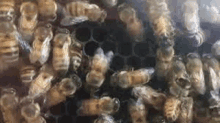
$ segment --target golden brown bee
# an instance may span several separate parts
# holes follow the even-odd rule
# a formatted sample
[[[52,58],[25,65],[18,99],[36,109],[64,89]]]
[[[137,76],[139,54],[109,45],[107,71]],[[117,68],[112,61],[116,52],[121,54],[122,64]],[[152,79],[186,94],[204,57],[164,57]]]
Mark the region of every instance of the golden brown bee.
[[[38,4],[38,7],[39,13],[42,19],[48,21],[55,21],[57,18],[57,8],[58,10],[57,3],[54,1],[56,0],[37,0]]]
[[[156,53],[157,59],[157,60],[165,62],[169,62],[172,61],[172,60],[174,56],[175,52],[173,47],[169,47],[165,48],[159,47],[161,48],[158,48]]]
[[[147,123],[146,116],[147,118],[148,111],[145,107],[141,98],[139,98],[135,103],[134,99],[131,103],[130,101],[129,110],[129,111],[132,123]]]
[[[97,118],[94,122],[95,123],[115,123],[114,119],[111,115],[103,114]]]
[[[48,23],[49,24],[41,24],[43,25],[39,24],[39,25],[35,31],[33,45],[32,43],[33,47],[32,45],[33,48],[31,52],[30,51],[29,59],[32,64],[35,63],[40,63],[38,64],[43,65],[48,60],[50,51],[51,49],[50,41],[51,41],[53,37],[52,26],[52,25]]]
[[[38,19],[37,21],[38,15],[38,9],[36,4],[32,2],[23,2],[20,8],[21,18],[20,16],[18,27],[19,31],[21,34],[24,40],[31,41],[32,41],[33,35],[35,28],[37,25]]]
[[[25,105],[22,107],[21,108],[21,114],[24,118],[26,121],[26,123],[46,123],[46,120],[41,116],[40,115],[40,107],[38,103],[32,103]]]
[[[192,123],[193,119],[193,98],[191,97],[183,97],[179,100],[181,100],[181,104],[180,108],[181,106],[180,111],[181,109],[179,116],[177,120],[178,123]]]
[[[119,99],[115,98],[111,98],[111,97],[106,96],[104,97],[103,97],[99,99],[93,99],[83,100],[81,105],[77,111],[77,114],[80,116],[89,116],[105,114],[112,114],[116,113],[119,109],[120,105],[120,103]]]
[[[0,20],[3,21],[8,21],[13,22],[15,18],[15,0],[1,0],[0,3],[0,14],[1,12],[0,16]]]
[[[2,90],[2,94],[0,100],[0,105],[3,116],[4,122],[7,123],[20,123],[20,118],[21,118],[19,114],[21,113],[18,112],[19,100],[19,99],[17,95],[16,96],[16,92],[15,89],[11,88],[6,88]]]
[[[69,30],[65,29],[60,29],[60,31],[58,31],[53,40],[53,55],[52,62],[54,70],[60,75],[65,75],[67,72],[69,68],[70,62],[69,47],[71,43],[71,39],[70,35]]]
[[[119,0],[102,0],[102,2],[106,7],[111,8],[117,5],[118,1]]]
[[[46,93],[51,87],[51,82],[54,78],[54,76],[51,69],[48,65],[45,65],[41,67],[39,74],[31,84],[29,89],[29,93],[28,91],[30,97],[35,98],[36,98]]]
[[[109,66],[114,54],[113,53],[112,51],[107,52],[109,53],[104,54],[104,52],[102,48],[98,48],[96,51],[91,64],[91,68],[90,72],[86,75],[86,84],[93,87],[98,88],[102,85],[105,79],[105,75],[109,67]]]
[[[137,98],[143,98],[141,99],[145,102],[144,103],[151,105],[157,110],[162,110],[167,97],[166,96],[165,94],[157,92],[157,91],[152,88],[148,86],[136,86],[138,87],[134,87],[132,90],[132,94]]]
[[[181,103],[181,102],[178,98],[174,97],[168,97],[164,105],[164,115],[167,119],[167,120],[172,122],[176,121],[181,111],[180,109]]]
[[[91,4],[87,2],[83,1],[74,1],[76,2],[71,2],[67,4],[66,5],[65,10],[64,8],[64,13],[65,17],[61,20],[60,24],[64,26],[67,26],[76,24],[81,23],[88,20],[94,22],[100,22],[100,23],[104,22],[105,18],[107,17],[107,13],[106,11],[101,9],[100,7],[95,4]]]
[[[21,80],[24,85],[29,86],[31,83],[35,78],[37,74],[37,70],[36,70],[35,66],[31,65],[23,65],[20,69],[20,78]]]
[[[204,94],[206,90],[204,76],[203,69],[203,65],[201,60],[199,54],[195,53],[189,53],[187,56],[186,64],[186,68],[188,73],[190,77],[190,81],[192,85],[193,89],[194,88],[196,92],[203,95]]]
[[[62,82],[60,82],[55,85],[47,92],[46,96],[45,107],[48,108],[49,108],[60,103],[65,101],[67,97],[73,95],[76,91],[76,90],[80,88],[82,84],[81,81],[81,79],[75,74],[71,77],[73,78],[65,78],[60,81]]]
[[[114,86],[115,84],[119,85],[122,88],[127,88],[136,86],[141,85],[148,83],[153,76],[154,70],[154,68],[145,68],[147,69],[141,68],[143,69],[140,69],[132,71],[123,71],[117,72],[112,75],[111,82]]]

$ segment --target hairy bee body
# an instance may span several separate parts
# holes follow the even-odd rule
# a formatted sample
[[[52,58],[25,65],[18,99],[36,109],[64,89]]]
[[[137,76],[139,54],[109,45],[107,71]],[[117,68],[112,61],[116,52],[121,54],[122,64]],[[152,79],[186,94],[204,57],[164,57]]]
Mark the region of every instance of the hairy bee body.
[[[83,48],[81,44],[77,42],[74,42],[70,47],[70,59],[72,67],[71,69],[74,71],[77,71],[81,64],[82,58],[82,48]]]
[[[15,7],[14,9],[15,5],[15,0],[1,0],[0,3],[0,12],[1,12],[0,16],[0,20],[3,21],[8,21],[13,22],[15,19]]]
[[[105,96],[107,97],[103,97],[99,99],[93,99],[83,100],[81,105],[78,110],[78,112],[77,110],[79,116],[90,116],[95,115],[108,114],[112,114],[118,111],[119,107],[120,107],[119,100],[116,98],[112,98]]]
[[[181,101],[177,98],[173,97],[169,97],[169,99],[168,97],[164,105],[164,115],[167,119],[168,120],[172,122],[176,121],[181,111],[180,110]]]
[[[57,8],[58,10],[57,3],[53,0],[37,0],[38,4],[38,8],[39,12],[40,15],[43,20],[51,21],[55,21],[57,18]]]
[[[31,85],[30,84],[34,79],[37,74],[36,68],[32,65],[25,65],[21,67],[20,72],[20,78],[23,84],[27,85]]]
[[[193,98],[191,97],[183,97],[185,98],[181,98],[181,111],[180,113],[177,121],[179,122],[177,123],[192,123],[193,119]]]
[[[100,116],[93,122],[96,123],[115,123],[114,118],[110,115],[109,115],[104,114]]]

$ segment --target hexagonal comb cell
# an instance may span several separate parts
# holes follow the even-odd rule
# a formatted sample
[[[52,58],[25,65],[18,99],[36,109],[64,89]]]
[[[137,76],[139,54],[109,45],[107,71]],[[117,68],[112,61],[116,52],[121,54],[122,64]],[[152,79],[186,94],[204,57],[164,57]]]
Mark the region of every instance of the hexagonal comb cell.
[[[119,54],[124,56],[128,56],[132,54],[132,43],[130,42],[121,42],[123,43],[119,43],[118,50]]]
[[[116,47],[115,43],[110,42],[106,41],[101,45],[103,46],[101,46],[104,51],[104,52],[113,51],[115,54],[116,48]]]
[[[103,42],[104,41],[107,39],[107,34],[108,34],[106,30],[107,29],[99,28],[94,28],[93,31],[93,36],[92,34],[93,39],[99,42]]]
[[[94,55],[94,53],[99,46],[99,44],[93,41],[86,43],[85,48],[84,46],[84,50],[87,55],[92,56]]]
[[[85,27],[79,27],[81,28],[77,28],[74,33],[76,33],[74,35],[76,36],[74,37],[80,41],[85,42],[89,40],[91,36],[91,30],[89,28]]]
[[[51,109],[50,107],[50,110],[51,114],[56,115],[60,115],[65,113],[65,104],[63,103],[61,103],[57,105],[52,107]]]
[[[155,57],[148,57],[144,58],[144,60],[142,62],[142,67],[155,67],[156,63],[156,61]]]
[[[134,52],[137,56],[142,57],[146,56],[149,52],[148,43],[139,43],[137,44],[136,44],[134,48]]]
[[[127,61],[127,65],[130,66],[134,67],[136,69],[141,67],[141,59],[140,58],[135,56],[132,56],[128,58]]]
[[[124,58],[120,56],[114,56],[110,67],[111,68],[115,71],[122,69],[125,63]]]

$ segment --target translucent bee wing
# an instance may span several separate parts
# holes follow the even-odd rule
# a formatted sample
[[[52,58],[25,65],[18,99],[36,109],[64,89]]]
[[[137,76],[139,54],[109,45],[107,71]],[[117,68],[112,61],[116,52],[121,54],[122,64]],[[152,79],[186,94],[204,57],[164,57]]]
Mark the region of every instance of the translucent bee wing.
[[[89,20],[90,19],[86,16],[82,16],[76,17],[67,16],[61,20],[60,24],[63,26],[69,26],[78,24]]]
[[[219,78],[218,79],[217,75],[213,69],[214,68],[209,68],[209,84],[211,87],[209,88],[212,88],[214,90],[219,90],[218,84]]]
[[[110,51],[105,54],[106,58],[108,61],[110,63],[114,55],[115,54],[111,51]]]

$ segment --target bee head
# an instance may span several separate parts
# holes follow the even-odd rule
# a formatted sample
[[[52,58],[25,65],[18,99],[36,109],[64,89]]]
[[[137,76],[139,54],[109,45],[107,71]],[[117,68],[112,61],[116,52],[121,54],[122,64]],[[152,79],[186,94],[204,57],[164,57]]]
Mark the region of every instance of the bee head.
[[[117,82],[120,87],[125,88],[129,87],[129,84],[131,80],[129,78],[129,74],[125,71],[121,71],[118,75],[118,82]]]
[[[82,87],[82,83],[81,79],[78,75],[74,74],[70,76],[72,77],[71,78],[72,80],[75,84],[77,88],[78,89]]]
[[[181,78],[177,78],[176,81],[177,85],[178,85],[183,88],[186,89],[190,89],[191,85],[191,83],[189,77],[185,77],[183,78],[182,76]],[[188,74],[187,73],[187,75],[188,75]]]
[[[116,85],[118,81],[118,72],[115,73],[111,76],[110,81],[111,86],[116,86]]]
[[[26,118],[27,119],[33,119],[37,118],[40,114],[40,107],[38,103],[31,103],[31,104],[24,106],[21,108],[21,112],[22,116]]]
[[[12,94],[6,94],[2,95],[2,97],[0,99],[0,105],[4,108],[10,109],[11,108],[17,105],[18,103],[18,97]]]
[[[1,91],[1,95],[7,94],[16,95],[17,92],[16,91],[14,88],[3,88]]]
[[[202,57],[204,59],[209,59],[213,58],[212,54],[203,54]]]
[[[144,88],[140,86],[137,86],[133,88],[132,91],[132,95],[137,98],[141,96],[144,90],[143,91]]]
[[[22,106],[27,105],[33,103],[34,103],[34,99],[29,96],[25,96],[27,97],[23,97],[20,101],[20,105]]]
[[[105,77],[102,73],[94,71],[89,72],[86,76],[86,80],[87,84],[91,84],[89,85],[96,87],[100,87],[104,81],[105,79]]]
[[[173,47],[174,45],[174,40],[171,39],[166,36],[161,37],[159,40],[158,38],[159,41],[158,42],[160,47],[165,48],[169,47]]]
[[[189,55],[188,53],[186,57],[190,59],[199,58],[200,58],[199,54],[197,53],[189,53]]]
[[[60,84],[60,88],[59,86],[60,90],[62,90],[64,94],[65,95],[70,95],[74,94],[76,90],[76,86],[73,82],[72,79],[68,78],[64,78],[59,84]]]
[[[118,98],[113,98],[113,105],[114,103],[113,107],[113,111],[116,112],[119,110],[120,106],[120,102]]]
[[[22,15],[27,16],[32,16],[37,14],[38,10],[37,6],[35,6],[37,5],[31,2],[24,2],[21,6],[20,11]]]

